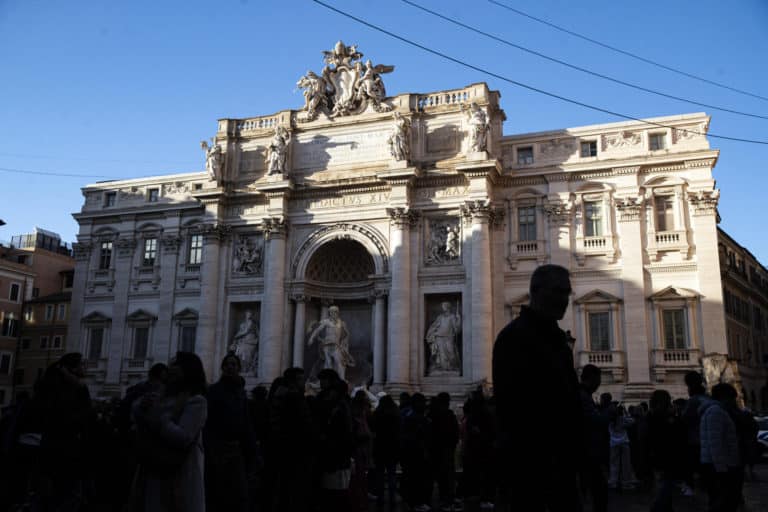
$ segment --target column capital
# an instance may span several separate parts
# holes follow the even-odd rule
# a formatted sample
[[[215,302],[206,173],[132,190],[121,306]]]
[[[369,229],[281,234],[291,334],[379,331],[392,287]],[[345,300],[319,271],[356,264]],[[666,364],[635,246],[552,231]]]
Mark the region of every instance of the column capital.
[[[170,234],[162,237],[160,241],[165,253],[172,254],[178,253],[180,247],[182,242],[182,238],[177,234]]]
[[[639,221],[644,202],[644,199],[641,195],[636,197],[617,198],[615,205],[619,214],[618,217],[619,222],[626,222]]]
[[[466,223],[471,224],[487,224],[494,227],[499,227],[503,222],[505,215],[504,210],[493,206],[489,200],[476,200],[472,201],[467,201],[461,207],[461,211]]]
[[[117,250],[117,254],[119,258],[124,258],[132,256],[137,244],[136,238],[121,237],[116,240],[115,245]]]
[[[93,249],[93,244],[90,242],[77,242],[72,244],[73,254],[76,261],[86,261],[89,259]]]
[[[569,222],[572,211],[572,204],[568,203],[558,199],[556,200],[546,200],[543,208],[550,222],[555,225],[564,225]]]
[[[394,208],[387,208],[386,211],[390,218],[392,225],[400,229],[409,229],[417,224],[420,214],[419,212],[405,207],[396,207]]]
[[[231,235],[231,226],[223,224],[204,224],[198,227],[198,232],[203,235],[203,237],[206,243],[216,243],[224,241]]]
[[[702,216],[711,215],[716,213],[719,200],[719,189],[715,189],[710,191],[704,191],[688,192],[688,199],[692,207],[692,216]]]
[[[283,217],[267,217],[263,219],[263,227],[265,236],[268,240],[275,239],[284,239],[287,233],[288,223]]]
[[[293,294],[290,296],[291,300],[292,300],[297,303],[304,303],[309,301],[311,299],[306,295],[296,293],[298,294]]]

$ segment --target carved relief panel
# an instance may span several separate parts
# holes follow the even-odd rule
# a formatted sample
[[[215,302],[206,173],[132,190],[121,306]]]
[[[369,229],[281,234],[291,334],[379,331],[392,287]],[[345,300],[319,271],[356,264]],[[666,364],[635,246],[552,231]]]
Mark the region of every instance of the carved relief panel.
[[[255,277],[263,275],[263,266],[264,242],[263,235],[249,234],[242,234],[233,238],[233,247],[231,269],[233,277]]]
[[[425,218],[425,225],[424,248],[424,262],[425,266],[456,265],[461,264],[461,224],[458,218]]]

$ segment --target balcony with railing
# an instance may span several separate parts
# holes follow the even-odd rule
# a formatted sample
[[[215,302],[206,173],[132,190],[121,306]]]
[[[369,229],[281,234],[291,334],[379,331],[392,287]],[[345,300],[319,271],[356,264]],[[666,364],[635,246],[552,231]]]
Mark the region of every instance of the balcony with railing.
[[[543,262],[546,258],[546,242],[543,240],[521,240],[519,241],[514,241],[509,244],[509,252],[508,261],[513,269],[517,267],[518,260],[532,259],[539,260]]]
[[[685,257],[689,250],[688,233],[684,230],[676,230],[672,231],[661,231],[649,233],[648,247],[648,251],[651,256],[656,256],[656,253],[668,251],[680,251]]]
[[[610,373],[613,377],[613,382],[619,382],[623,381],[626,367],[626,359],[624,351],[614,350],[607,351],[580,351],[578,357],[579,367],[582,368],[588,364],[594,365]]]
[[[698,366],[700,353],[699,349],[655,349],[653,352],[653,361],[655,366],[672,367],[686,368]]]
[[[126,358],[123,360],[123,364],[122,368],[123,372],[136,373],[143,373],[148,372],[152,363],[152,360],[145,358],[141,359],[131,358]]]
[[[91,270],[87,285],[88,290],[92,293],[95,292],[97,287],[105,287],[107,292],[111,292],[115,284],[115,271],[112,267],[107,269],[95,269]]]

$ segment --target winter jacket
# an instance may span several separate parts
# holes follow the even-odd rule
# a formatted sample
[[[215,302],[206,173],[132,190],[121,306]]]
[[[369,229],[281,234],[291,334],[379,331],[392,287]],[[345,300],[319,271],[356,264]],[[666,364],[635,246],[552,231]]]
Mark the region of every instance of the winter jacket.
[[[717,401],[711,400],[702,404],[700,409],[701,419],[700,428],[701,450],[701,464],[712,464],[717,472],[724,472],[731,468],[740,467],[740,460],[738,438],[736,427],[726,410]]]

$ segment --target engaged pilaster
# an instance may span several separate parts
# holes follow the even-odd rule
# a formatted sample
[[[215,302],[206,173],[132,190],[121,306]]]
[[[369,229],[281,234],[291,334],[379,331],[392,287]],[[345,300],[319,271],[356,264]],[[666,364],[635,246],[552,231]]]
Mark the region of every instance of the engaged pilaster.
[[[200,299],[200,307],[198,325],[196,337],[196,351],[202,360],[207,375],[211,376],[215,375],[217,370],[216,353],[217,340],[216,335],[218,320],[220,269],[220,254],[223,243],[228,239],[231,231],[229,226],[220,224],[209,224],[201,226],[201,233],[203,237],[203,254],[201,270]]]
[[[259,351],[259,372],[258,377],[260,381],[271,381],[282,373],[283,339],[283,329],[285,317],[286,296],[285,287],[285,267],[287,222],[281,217],[270,217],[264,219],[264,230],[267,243],[264,282],[264,296],[261,312],[261,335]]]

